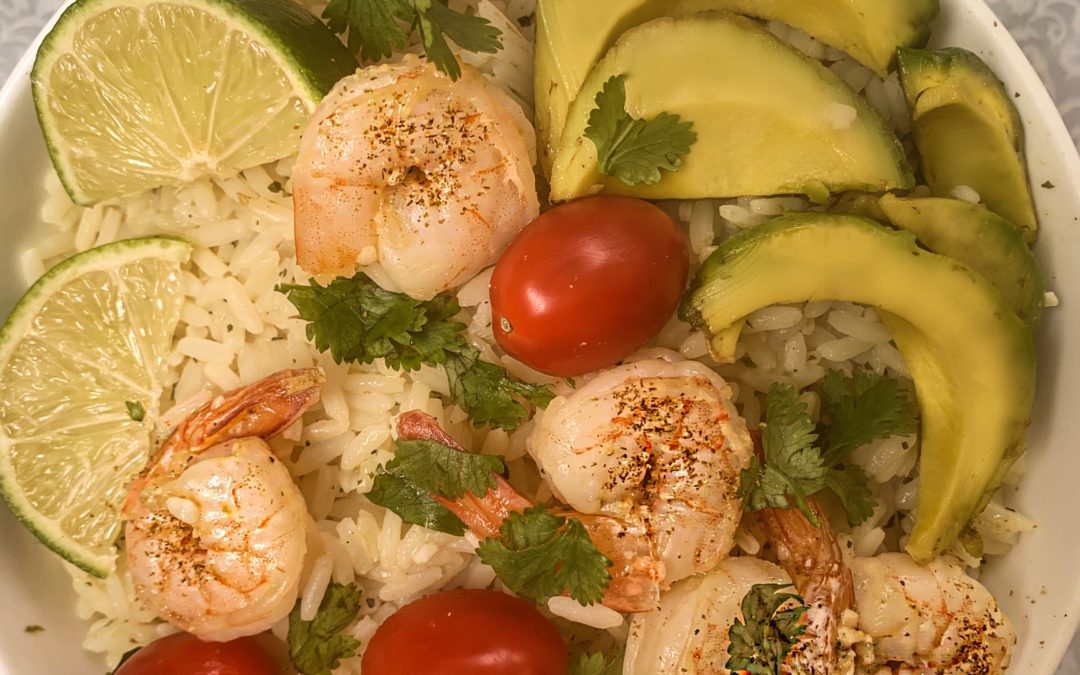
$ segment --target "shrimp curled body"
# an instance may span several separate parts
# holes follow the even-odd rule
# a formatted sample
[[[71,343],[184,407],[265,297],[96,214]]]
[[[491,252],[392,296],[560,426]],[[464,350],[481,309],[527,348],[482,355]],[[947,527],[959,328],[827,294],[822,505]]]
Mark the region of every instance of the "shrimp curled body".
[[[518,104],[471,66],[463,63],[461,78],[452,82],[431,64],[411,56],[396,64],[374,66],[341,81],[319,106],[303,138],[293,176],[297,256],[300,267],[314,274],[350,275],[358,268],[378,264],[388,280],[404,293],[425,300],[466,281],[493,262],[515,235],[539,213],[534,173],[535,136]]]
[[[537,426],[527,446],[555,493],[579,513],[614,517],[624,521],[642,523],[663,567],[663,586],[712,569],[729,554],[742,512],[738,489],[740,472],[748,465],[753,446],[743,420],[735,410],[729,386],[711,369],[668,352],[658,352],[658,357],[639,360],[600,373],[568,397],[556,399],[538,419]]]
[[[265,631],[288,614],[295,601],[307,551],[306,536],[310,520],[305,503],[287,468],[277,459],[263,439],[283,430],[317,400],[322,371],[287,371],[223,396],[194,413],[163,445],[147,472],[133,484],[125,504],[127,565],[140,600],[170,623],[205,640],[224,641]]]

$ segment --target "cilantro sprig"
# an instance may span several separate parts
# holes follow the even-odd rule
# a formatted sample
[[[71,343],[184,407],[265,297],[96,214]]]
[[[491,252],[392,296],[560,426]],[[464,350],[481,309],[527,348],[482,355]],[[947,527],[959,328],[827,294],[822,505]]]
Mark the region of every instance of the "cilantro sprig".
[[[581,654],[578,659],[571,664],[569,675],[619,675],[623,672],[624,652],[620,652],[610,657],[601,652]]]
[[[409,441],[397,440],[395,458],[377,470],[372,489],[366,496],[371,502],[394,512],[406,522],[457,536],[463,535],[467,528],[461,520],[435,497],[435,494],[451,500],[458,499],[468,492],[481,496],[496,486],[493,474],[502,472],[506,469],[501,458],[462,452],[433,441]]]
[[[754,511],[770,508],[790,508],[789,496],[794,498],[796,505],[813,524],[821,526],[817,516],[807,505],[806,499],[825,487],[826,468],[819,449],[814,446],[818,438],[813,422],[807,412],[806,404],[799,401],[797,391],[791,386],[774,385],[767,394],[765,421],[762,436],[765,464],[755,455],[749,468],[742,470],[739,493],[744,501],[744,508]]]
[[[501,539],[488,538],[482,542],[476,551],[482,562],[491,566],[502,582],[516,594],[541,602],[566,591],[575,600],[584,605],[600,601],[611,578],[609,571],[612,562],[598,551],[580,521],[554,515],[541,505],[526,510],[522,513],[512,513],[503,523],[500,529]]]
[[[520,513],[512,513],[500,526],[500,538],[489,538],[481,542],[477,552],[483,562],[490,565],[506,586],[518,594],[541,602],[565,592],[584,605],[600,600],[610,579],[608,568],[612,563],[597,550],[581,522],[553,514],[543,506],[537,506]],[[465,533],[466,525],[439,499],[456,500],[470,493],[482,498],[497,485],[493,475],[506,470],[501,458],[464,452],[433,441],[397,441],[395,458],[379,469],[367,499],[398,514],[404,521],[459,536]]]
[[[287,640],[290,659],[296,670],[303,675],[329,675],[340,665],[340,661],[355,656],[361,642],[341,632],[358,617],[362,592],[353,584],[344,585],[331,583],[313,620],[305,621],[300,618],[300,601],[289,614],[289,626]]]
[[[876,505],[866,474],[860,467],[848,461],[852,451],[875,440],[914,433],[918,424],[918,406],[893,377],[863,371],[850,378],[834,371],[827,374],[823,384],[823,429],[816,428],[793,386],[773,385],[767,396],[762,438],[764,461],[756,456],[742,473],[739,493],[746,509],[789,508],[792,502],[814,524],[820,526],[818,517],[805,501],[808,497],[824,489],[832,491],[844,506],[850,526],[856,526],[870,517]]]
[[[697,138],[692,122],[683,122],[679,116],[664,112],[649,120],[633,118],[626,110],[625,75],[617,75],[608,80],[596,97],[596,108],[591,112],[585,136],[596,145],[600,172],[607,176],[613,176],[630,186],[658,183],[662,177],[661,170],[672,172],[677,171]]]
[[[324,11],[323,16],[332,30],[339,34],[348,34],[348,46],[366,61],[377,61],[392,55],[393,51],[405,47],[411,34],[418,31],[427,58],[454,81],[460,77],[461,68],[447,41],[447,37],[467,52],[494,53],[501,49],[501,31],[484,18],[455,11],[449,8],[444,0],[330,0]]]
[[[743,621],[736,619],[729,630],[730,643],[728,649],[730,657],[724,666],[734,672],[744,671],[754,675],[781,675],[783,662],[799,638],[805,631],[805,626],[799,623],[807,609],[801,596],[780,592],[791,585],[779,584],[755,584],[743,599],[741,605]],[[784,610],[779,609],[790,601],[796,604]]]
[[[543,408],[555,397],[548,387],[515,381],[499,366],[482,361],[478,350],[465,337],[465,324],[452,320],[461,309],[453,295],[444,294],[428,301],[416,300],[404,294],[384,290],[362,272],[350,278],[338,278],[324,286],[312,279],[309,286],[281,285],[277,290],[285,294],[307,322],[307,336],[321,352],[329,352],[336,362],[367,363],[383,358],[390,368],[412,371],[424,365],[445,367],[448,376],[452,397],[468,414],[473,424],[510,429],[518,427],[529,415],[522,400]]]

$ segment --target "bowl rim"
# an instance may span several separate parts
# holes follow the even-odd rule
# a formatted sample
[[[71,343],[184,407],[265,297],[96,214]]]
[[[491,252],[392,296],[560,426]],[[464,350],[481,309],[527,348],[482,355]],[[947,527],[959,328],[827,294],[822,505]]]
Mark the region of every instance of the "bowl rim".
[[[1051,96],[1043,80],[1010,31],[1002,30],[994,34],[995,49],[1003,51],[999,56],[1009,62],[1011,68],[1026,84],[1029,105],[1054,111],[1054,114],[1040,116],[1040,127],[1058,146],[1060,157],[1069,185],[1080,186],[1080,143],[1074,141],[1057,104]],[[40,45],[67,8],[78,0],[65,0],[27,47],[0,88],[0,125],[11,116],[16,105],[30,87],[30,77]],[[1071,590],[1071,598],[1065,603],[1068,610],[1060,619],[1061,630],[1042,638],[1041,650],[1058,668],[1080,627],[1080,578]],[[971,12],[976,20],[996,27],[1004,25],[985,0],[941,0],[942,4],[952,2]],[[1026,481],[1020,484],[1026,487]]]

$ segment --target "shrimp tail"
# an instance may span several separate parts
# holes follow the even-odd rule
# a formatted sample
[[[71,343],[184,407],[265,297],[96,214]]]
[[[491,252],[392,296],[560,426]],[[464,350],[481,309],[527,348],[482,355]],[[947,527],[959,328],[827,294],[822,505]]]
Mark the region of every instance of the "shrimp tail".
[[[608,516],[583,514],[567,510],[557,510],[555,514],[578,520],[584,525],[593,543],[612,563],[611,582],[606,590],[603,605],[621,612],[645,612],[659,605],[660,582],[663,577],[663,564],[658,560],[644,525],[634,525]],[[496,486],[482,496],[469,493],[454,501],[435,495],[437,500],[462,520],[476,536],[486,538],[499,538],[501,523],[514,512],[520,513],[533,506],[533,502],[521,495],[501,476],[494,475]],[[443,430],[433,417],[418,411],[410,411],[399,416],[397,426],[399,439],[434,441],[463,452],[462,446]]]
[[[163,453],[181,445],[189,450],[203,449],[231,440],[252,437],[269,439],[285,430],[319,400],[320,388],[326,378],[321,367],[299,370],[284,370],[251,384],[229,392],[196,411],[176,429],[163,446]]]
[[[807,627],[800,654],[796,655],[800,667],[797,671],[811,675],[829,675],[840,671],[839,636],[845,612],[853,611],[855,602],[854,583],[852,573],[843,556],[842,550],[825,514],[817,500],[810,496],[805,503],[821,525],[816,525],[797,508],[769,508],[754,513],[758,525],[775,550],[779,563],[791,578],[807,606],[806,620]],[[752,435],[759,458],[763,456],[760,433]]]
[[[223,394],[194,412],[166,439],[148,465],[148,469],[133,481],[121,512],[127,516],[134,512],[140,495],[147,484],[176,465],[175,458],[182,453],[196,454],[221,443],[251,437],[269,439],[285,430],[319,400],[321,386],[325,381],[324,371],[320,368],[281,371],[256,382]]]

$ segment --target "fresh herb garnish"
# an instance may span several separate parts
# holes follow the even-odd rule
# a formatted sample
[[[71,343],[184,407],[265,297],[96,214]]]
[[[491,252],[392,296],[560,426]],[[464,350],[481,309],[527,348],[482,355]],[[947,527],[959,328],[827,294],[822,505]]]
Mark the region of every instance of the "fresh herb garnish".
[[[626,110],[625,74],[608,79],[596,97],[596,107],[591,113],[585,134],[596,146],[600,173],[617,178],[629,186],[658,183],[662,179],[661,170],[676,172],[697,139],[692,122],[683,122],[678,115],[663,112],[649,120],[633,118]]]
[[[144,420],[146,414],[145,409],[142,403],[137,401],[125,401],[125,407],[130,417],[133,421],[140,422]]]
[[[754,675],[781,675],[783,662],[806,627],[798,623],[807,610],[802,598],[798,595],[779,592],[791,585],[777,584],[755,584],[743,599],[741,605],[743,620],[735,619],[729,631],[730,642],[728,649],[730,657],[724,667],[734,671],[744,671]],[[791,601],[796,602],[796,606],[780,611],[780,607]]]
[[[516,382],[499,366],[482,361],[478,350],[465,337],[465,324],[452,320],[461,309],[453,295],[443,294],[430,301],[416,300],[404,294],[386,291],[364,274],[359,273],[350,278],[339,278],[324,286],[313,280],[309,286],[281,285],[277,290],[285,294],[298,310],[301,318],[308,322],[307,335],[321,352],[329,352],[336,362],[370,363],[382,358],[390,368],[411,371],[424,365],[445,367],[453,399],[466,411],[474,424],[510,429],[517,427],[528,417],[522,399],[542,408],[555,397],[548,387]]]
[[[484,18],[455,11],[449,8],[444,0],[331,0],[322,13],[330,28],[338,34],[348,33],[347,41],[351,50],[359,52],[364,61],[376,61],[391,56],[394,50],[404,48],[413,32],[418,30],[423,46],[425,55],[436,67],[454,80],[461,76],[461,66],[446,41],[447,37],[464,50],[481,53],[496,53],[501,47],[501,31]]]
[[[762,433],[764,465],[756,455],[752,458],[750,467],[742,471],[739,492],[745,509],[754,511],[770,508],[790,508],[789,496],[794,497],[796,506],[813,524],[821,526],[817,516],[807,505],[806,499],[824,488],[827,471],[819,449],[814,445],[818,438],[813,422],[807,412],[805,403],[799,401],[797,391],[789,385],[773,385],[767,395],[765,422]]]
[[[831,490],[844,506],[849,524],[854,527],[871,517],[876,505],[866,473],[848,460],[851,452],[875,440],[914,433],[918,425],[918,406],[894,378],[865,371],[850,378],[834,371],[827,374],[822,389],[824,426],[819,434],[793,387],[776,385],[768,392],[762,438],[764,463],[756,455],[742,475],[739,493],[747,510],[790,507],[789,497],[794,498],[796,507],[815,525],[820,525],[817,515],[806,505],[806,498],[823,489]],[[819,436],[826,440],[823,451],[817,444]]]
[[[312,621],[303,621],[300,617],[300,601],[289,614],[288,644],[290,660],[297,671],[303,675],[330,675],[340,664],[341,660],[354,656],[361,643],[351,636],[342,634],[343,630],[357,618],[360,609],[361,591],[353,584],[344,585],[332,583],[328,587],[317,614]]]
[[[503,523],[500,529],[501,539],[488,538],[476,549],[481,561],[493,568],[501,581],[516,594],[542,602],[551,597],[565,593],[583,605],[600,601],[611,578],[609,571],[612,562],[598,551],[581,522],[554,515],[541,505],[527,509],[524,513],[512,513]]]
[[[432,441],[400,441],[396,443],[395,458],[377,471],[372,489],[367,495],[369,501],[392,511],[406,522],[457,536],[463,535],[467,528],[457,516],[435,498],[435,494],[453,501],[469,492],[481,497],[496,486],[493,474],[505,471],[501,458],[464,452]]]
[[[825,463],[833,467],[845,460],[852,451],[875,440],[909,435],[917,431],[919,410],[916,402],[900,388],[898,381],[894,378],[868,371],[847,377],[836,371],[830,371],[823,381],[823,410],[827,423]]]
[[[505,585],[518,594],[541,602],[566,591],[583,605],[600,600],[610,579],[610,561],[597,550],[581,522],[554,515],[543,506],[537,506],[520,513],[512,513],[500,526],[501,539],[489,538],[480,543],[477,552],[483,562],[490,565]],[[373,488],[366,496],[370,501],[392,511],[407,522],[457,536],[464,535],[467,526],[439,499],[456,500],[469,493],[481,498],[498,485],[493,476],[506,470],[501,458],[464,452],[435,441],[397,441],[396,457],[377,471]]]
[[[610,658],[601,652],[581,654],[577,661],[572,663],[568,675],[621,675],[623,670],[624,652],[621,651]]]

